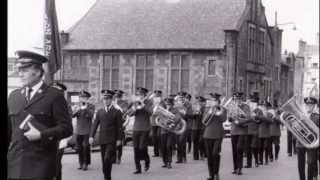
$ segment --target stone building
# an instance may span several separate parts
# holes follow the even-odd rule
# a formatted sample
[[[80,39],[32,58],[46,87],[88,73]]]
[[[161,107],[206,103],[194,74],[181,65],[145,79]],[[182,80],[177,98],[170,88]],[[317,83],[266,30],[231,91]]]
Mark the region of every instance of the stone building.
[[[15,64],[16,58],[8,58],[7,68],[8,72],[7,74],[8,76],[8,82],[7,87],[8,91],[8,95],[14,90],[21,87],[21,84],[19,76],[17,71],[16,68]]]
[[[63,45],[63,65],[58,77],[62,81],[68,86],[69,96],[82,89],[87,89],[93,96],[93,101],[100,100],[100,89],[122,89],[129,95],[134,93],[136,86],[143,86],[151,90],[160,89],[167,95],[182,90],[190,92],[193,96],[198,95],[205,95],[209,92],[217,92],[229,97],[236,90],[243,92],[247,95],[255,91],[260,92],[261,98],[273,97],[273,75],[275,64],[281,58],[275,59],[275,52],[281,52],[281,30],[269,26],[265,14],[265,9],[260,0],[181,0],[177,2],[170,2],[155,0],[98,0],[82,19],[77,22],[71,29],[61,33],[61,37]]]
[[[287,51],[286,50],[282,56],[282,58],[280,64],[280,74],[279,78],[280,80],[280,84],[279,89],[280,87],[279,96],[280,94],[279,98],[277,98],[279,101],[281,105],[294,95],[295,92],[294,87],[294,77],[296,57],[295,57],[294,53],[287,53]]]
[[[305,97],[310,95],[310,90],[311,92],[314,87],[314,91],[311,93],[315,96],[319,97],[319,44],[311,45],[307,44],[307,42],[300,40],[299,43],[299,48],[297,56],[303,58],[304,60],[304,73],[303,86],[303,90],[302,95]],[[319,40],[315,41],[318,42]]]

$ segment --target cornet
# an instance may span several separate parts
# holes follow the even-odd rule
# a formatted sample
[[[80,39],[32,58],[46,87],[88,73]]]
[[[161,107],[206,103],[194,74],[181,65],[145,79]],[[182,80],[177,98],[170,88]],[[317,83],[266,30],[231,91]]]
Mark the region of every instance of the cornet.
[[[301,108],[301,106],[297,104],[296,100],[296,96],[295,96],[290,99],[280,108],[283,112],[281,113],[280,118],[281,121],[288,129],[298,140],[303,146],[310,149],[311,148],[315,148],[319,147],[319,128],[304,112]]]

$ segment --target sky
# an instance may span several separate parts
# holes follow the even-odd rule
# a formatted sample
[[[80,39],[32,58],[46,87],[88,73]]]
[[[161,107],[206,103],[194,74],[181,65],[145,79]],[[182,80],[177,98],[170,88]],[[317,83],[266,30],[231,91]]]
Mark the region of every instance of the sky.
[[[278,26],[283,29],[282,50],[287,50],[296,53],[298,49],[298,41],[301,39],[307,41],[308,44],[316,44],[316,33],[319,32],[319,0],[262,0],[262,2],[265,7],[266,14],[269,25],[272,26],[275,24],[275,13],[277,10],[277,20],[278,24],[284,24],[292,21],[296,25],[296,30],[293,30],[294,24],[282,25]],[[13,56],[15,51],[19,49],[36,50],[34,47],[42,47],[42,36],[44,0],[8,0],[8,57]],[[90,8],[96,0],[56,0],[56,4],[59,26],[59,30],[67,30],[77,22]]]

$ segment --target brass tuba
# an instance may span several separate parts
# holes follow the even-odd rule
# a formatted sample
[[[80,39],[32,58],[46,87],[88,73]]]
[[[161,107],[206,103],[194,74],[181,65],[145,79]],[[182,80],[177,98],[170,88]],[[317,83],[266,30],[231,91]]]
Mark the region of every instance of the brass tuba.
[[[315,123],[305,114],[301,107],[302,106],[298,104],[296,100],[296,96],[295,96],[290,99],[279,109],[283,111],[280,116],[281,121],[288,129],[298,140],[303,146],[310,149],[311,148],[317,148],[319,145],[319,129]]]
[[[157,125],[158,125],[163,128],[178,135],[183,133],[186,129],[186,121],[177,115],[176,115],[172,113],[166,109],[159,105],[156,105],[153,110],[153,113],[156,117],[155,121]]]

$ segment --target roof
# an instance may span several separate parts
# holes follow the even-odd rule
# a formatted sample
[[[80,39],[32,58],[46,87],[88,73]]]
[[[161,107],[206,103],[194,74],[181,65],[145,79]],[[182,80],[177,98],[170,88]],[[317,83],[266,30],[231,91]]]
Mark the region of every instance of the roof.
[[[135,49],[222,49],[225,44],[225,39],[224,30],[233,30],[237,28],[237,24],[239,20],[244,12],[246,5],[246,0],[181,0],[175,3],[162,0],[98,0],[82,19],[70,30],[69,41],[64,47],[64,49],[71,50],[96,50]]]

